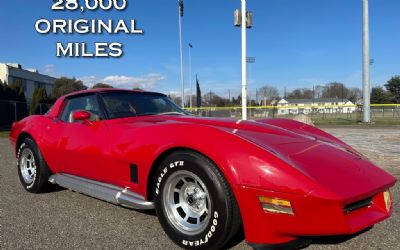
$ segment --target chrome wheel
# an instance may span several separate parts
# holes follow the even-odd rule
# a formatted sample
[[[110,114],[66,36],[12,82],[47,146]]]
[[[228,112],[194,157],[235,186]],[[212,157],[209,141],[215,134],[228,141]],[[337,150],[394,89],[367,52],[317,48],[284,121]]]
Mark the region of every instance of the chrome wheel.
[[[162,200],[166,214],[169,220],[174,227],[181,232],[187,235],[195,235],[203,231],[207,226],[210,219],[210,212],[212,208],[211,200],[207,188],[199,177],[191,172],[182,170],[174,173],[166,180],[165,189]]]
[[[22,177],[26,184],[30,184],[34,182],[36,175],[36,169],[37,169],[34,156],[32,151],[28,148],[25,148],[22,152],[20,158],[20,170]]]

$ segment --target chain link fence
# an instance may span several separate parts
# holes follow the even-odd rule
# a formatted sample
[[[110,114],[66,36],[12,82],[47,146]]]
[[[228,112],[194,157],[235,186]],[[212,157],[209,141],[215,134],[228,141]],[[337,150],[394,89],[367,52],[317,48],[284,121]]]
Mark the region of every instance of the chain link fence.
[[[16,121],[18,121],[30,115],[29,111],[30,103],[23,102],[11,101],[0,100],[0,129],[5,130],[3,129],[8,129],[10,128],[12,123]],[[40,103],[37,108],[35,112],[36,115],[44,114],[49,110],[52,105],[53,104]]]
[[[249,119],[278,118],[285,118],[294,119],[300,115],[305,115],[311,119],[315,124],[342,124],[359,122],[362,120],[363,110],[362,106],[357,105],[349,112],[345,112],[343,108],[330,106],[317,108],[311,107],[291,108],[291,111],[281,114],[281,108],[275,106],[253,107],[249,107],[247,112]],[[10,129],[12,122],[18,121],[30,115],[29,112],[30,103],[0,100],[0,129]],[[373,122],[388,124],[400,125],[400,104],[373,104],[371,107],[371,117]],[[242,117],[241,111],[241,107],[204,107],[200,108],[186,109],[193,114],[202,117],[215,117],[239,119]],[[36,109],[35,114],[45,114],[51,108],[52,104],[40,103]]]
[[[289,108],[285,107],[268,106],[260,107],[249,107],[247,111],[249,119],[278,118],[286,118],[293,119],[301,115],[304,115],[310,118],[315,124],[344,123],[354,123],[362,121],[363,113],[363,109],[362,105],[353,105],[351,106],[339,107],[329,106],[309,107],[305,106],[300,108],[296,107]],[[396,124],[400,125],[400,104],[373,104],[371,107],[371,118],[373,122],[378,122],[388,124]],[[221,117],[239,119],[242,117],[242,107],[206,107],[202,108],[185,109],[195,115],[206,117]],[[345,109],[350,107],[352,109]]]

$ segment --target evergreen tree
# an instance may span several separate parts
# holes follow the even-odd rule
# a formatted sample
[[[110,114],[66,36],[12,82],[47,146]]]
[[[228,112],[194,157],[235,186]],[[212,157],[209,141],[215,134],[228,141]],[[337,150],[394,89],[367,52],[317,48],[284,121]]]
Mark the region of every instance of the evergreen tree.
[[[390,103],[390,98],[388,94],[382,87],[378,86],[379,87],[373,87],[371,93],[371,103],[374,104],[385,104]]]
[[[32,100],[30,106],[30,115],[32,115],[36,114],[36,110],[38,106],[38,96],[39,88],[35,88],[34,92],[33,93]]]
[[[21,80],[16,80],[14,84],[10,84],[5,88],[5,92],[6,100],[15,101],[15,107],[14,107],[17,112],[16,116],[17,120],[19,120],[29,115],[29,111],[27,106],[27,102],[25,96],[23,86]]]
[[[26,104],[26,98],[24,92],[23,84],[22,83],[19,79],[15,81],[15,83],[9,85],[9,89],[11,90],[11,100],[17,101],[20,102],[25,102]]]
[[[70,78],[63,77],[58,79],[54,82],[52,93],[51,96],[55,99],[67,94],[77,91],[84,90],[88,89],[86,88],[88,87],[84,85],[82,81],[78,80],[75,78],[70,79]]]
[[[4,90],[4,86],[2,81],[0,79],[0,100],[5,100],[5,98],[4,93],[5,95]]]
[[[110,85],[105,83],[99,83],[95,84],[92,88],[93,89],[108,88],[112,88],[114,87]]]
[[[393,98],[394,102],[399,103],[400,103],[400,76],[394,76],[389,80],[385,86],[386,88],[390,93]]]
[[[42,110],[40,105],[48,102],[48,99],[47,94],[45,88],[41,87],[37,88],[36,88],[33,94],[32,102],[30,106],[30,113],[31,115],[44,113],[42,112],[45,110]]]
[[[196,77],[196,98],[197,96],[196,101],[196,105],[199,109],[200,108],[202,103],[202,99],[200,85],[199,81],[197,77],[197,74]]]

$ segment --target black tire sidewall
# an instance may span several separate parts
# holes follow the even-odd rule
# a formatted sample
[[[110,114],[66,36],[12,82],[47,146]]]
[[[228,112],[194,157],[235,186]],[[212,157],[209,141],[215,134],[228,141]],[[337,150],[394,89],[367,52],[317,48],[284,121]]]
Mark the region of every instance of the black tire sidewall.
[[[32,193],[37,193],[43,190],[44,186],[48,181],[49,174],[47,170],[41,154],[36,144],[33,140],[28,138],[23,141],[18,150],[17,160],[18,162],[18,173],[20,181],[25,190]],[[29,149],[32,151],[36,166],[36,172],[32,183],[26,183],[22,175],[20,166],[21,162],[21,155],[25,149]]]
[[[226,191],[216,173],[216,169],[211,162],[200,155],[189,152],[183,152],[178,154],[174,154],[164,160],[156,174],[154,193],[156,210],[160,222],[168,236],[177,244],[181,247],[188,249],[212,249],[222,245],[230,232],[229,227],[229,203],[227,198]],[[191,172],[199,177],[206,187],[212,202],[212,208],[209,214],[211,216],[207,226],[201,233],[192,236],[184,234],[175,228],[167,218],[162,200],[165,184],[169,176],[175,172],[182,170]]]

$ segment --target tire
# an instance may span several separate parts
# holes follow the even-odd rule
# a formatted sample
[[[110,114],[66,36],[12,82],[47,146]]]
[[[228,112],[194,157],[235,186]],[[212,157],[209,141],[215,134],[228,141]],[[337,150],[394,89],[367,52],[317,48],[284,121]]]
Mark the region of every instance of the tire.
[[[171,240],[181,247],[187,249],[221,249],[225,247],[240,230],[242,226],[242,222],[239,209],[237,203],[230,187],[223,175],[211,161],[202,155],[191,151],[177,151],[167,157],[161,164],[157,171],[154,190],[155,205],[158,218],[164,230]]]
[[[18,163],[18,173],[20,181],[22,185],[28,192],[35,193],[39,193],[47,191],[50,185],[48,178],[50,177],[51,173],[44,160],[39,148],[35,142],[30,138],[26,138],[19,147],[17,159]]]

